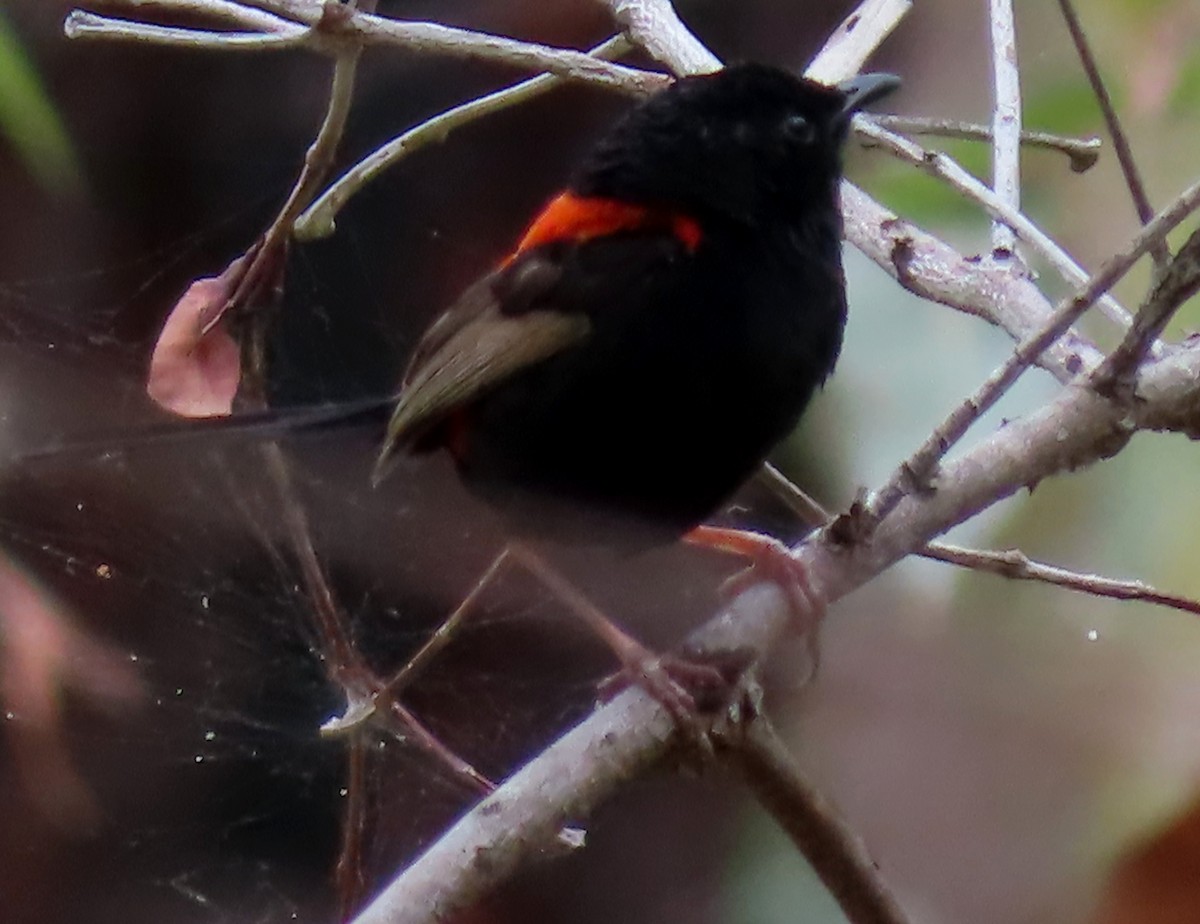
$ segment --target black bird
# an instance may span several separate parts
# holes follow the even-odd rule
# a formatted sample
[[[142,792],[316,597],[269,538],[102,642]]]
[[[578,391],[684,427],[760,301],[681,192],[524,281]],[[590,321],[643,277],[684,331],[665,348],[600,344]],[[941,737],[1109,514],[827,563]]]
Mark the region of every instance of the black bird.
[[[842,149],[853,113],[899,86],[893,75],[864,75],[831,88],[764,65],[748,64],[680,80],[627,113],[582,161],[567,188],[536,217],[513,252],[498,268],[472,285],[426,332],[408,366],[374,474],[379,482],[397,453],[448,449],[466,485],[500,510],[515,538],[619,544],[627,534],[644,543],[680,537],[712,515],[791,429],[838,359],[846,316],[838,195]],[[706,527],[691,539],[751,553],[764,544]],[[626,637],[606,636],[627,663],[644,674],[649,653]]]

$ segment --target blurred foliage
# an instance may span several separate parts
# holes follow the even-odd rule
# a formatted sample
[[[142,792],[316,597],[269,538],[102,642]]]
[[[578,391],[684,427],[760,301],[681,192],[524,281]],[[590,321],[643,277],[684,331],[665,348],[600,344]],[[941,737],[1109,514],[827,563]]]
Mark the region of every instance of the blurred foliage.
[[[76,191],[82,183],[79,164],[66,129],[31,60],[5,14],[0,9],[0,131],[13,147],[24,165],[47,192],[60,195]]]

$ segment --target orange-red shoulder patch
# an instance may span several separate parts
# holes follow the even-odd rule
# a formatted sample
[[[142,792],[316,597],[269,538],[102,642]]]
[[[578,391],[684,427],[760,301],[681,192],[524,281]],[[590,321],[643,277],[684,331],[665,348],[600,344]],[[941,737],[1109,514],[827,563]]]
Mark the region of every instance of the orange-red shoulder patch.
[[[697,220],[678,212],[651,208],[614,199],[578,196],[569,192],[564,192],[551,201],[530,225],[517,247],[514,256],[535,247],[560,240],[582,241],[622,231],[653,229],[668,230],[691,251],[695,250],[703,236]]]

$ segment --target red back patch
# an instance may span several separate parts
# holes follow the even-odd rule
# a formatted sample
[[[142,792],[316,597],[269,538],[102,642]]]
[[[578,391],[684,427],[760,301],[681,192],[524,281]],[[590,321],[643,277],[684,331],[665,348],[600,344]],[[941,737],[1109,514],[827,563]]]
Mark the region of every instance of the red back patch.
[[[697,220],[679,212],[653,208],[612,199],[577,196],[570,192],[564,192],[551,201],[530,225],[521,240],[513,256],[538,246],[558,241],[584,241],[622,231],[659,229],[668,231],[680,240],[690,251],[694,251],[703,236]]]

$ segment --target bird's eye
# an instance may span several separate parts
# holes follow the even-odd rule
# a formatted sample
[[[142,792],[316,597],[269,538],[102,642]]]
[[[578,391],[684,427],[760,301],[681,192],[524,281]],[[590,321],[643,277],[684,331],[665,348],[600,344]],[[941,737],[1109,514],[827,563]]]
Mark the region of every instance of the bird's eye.
[[[803,145],[811,144],[816,138],[816,131],[812,122],[800,115],[793,114],[785,118],[781,125],[782,134],[790,142]]]

